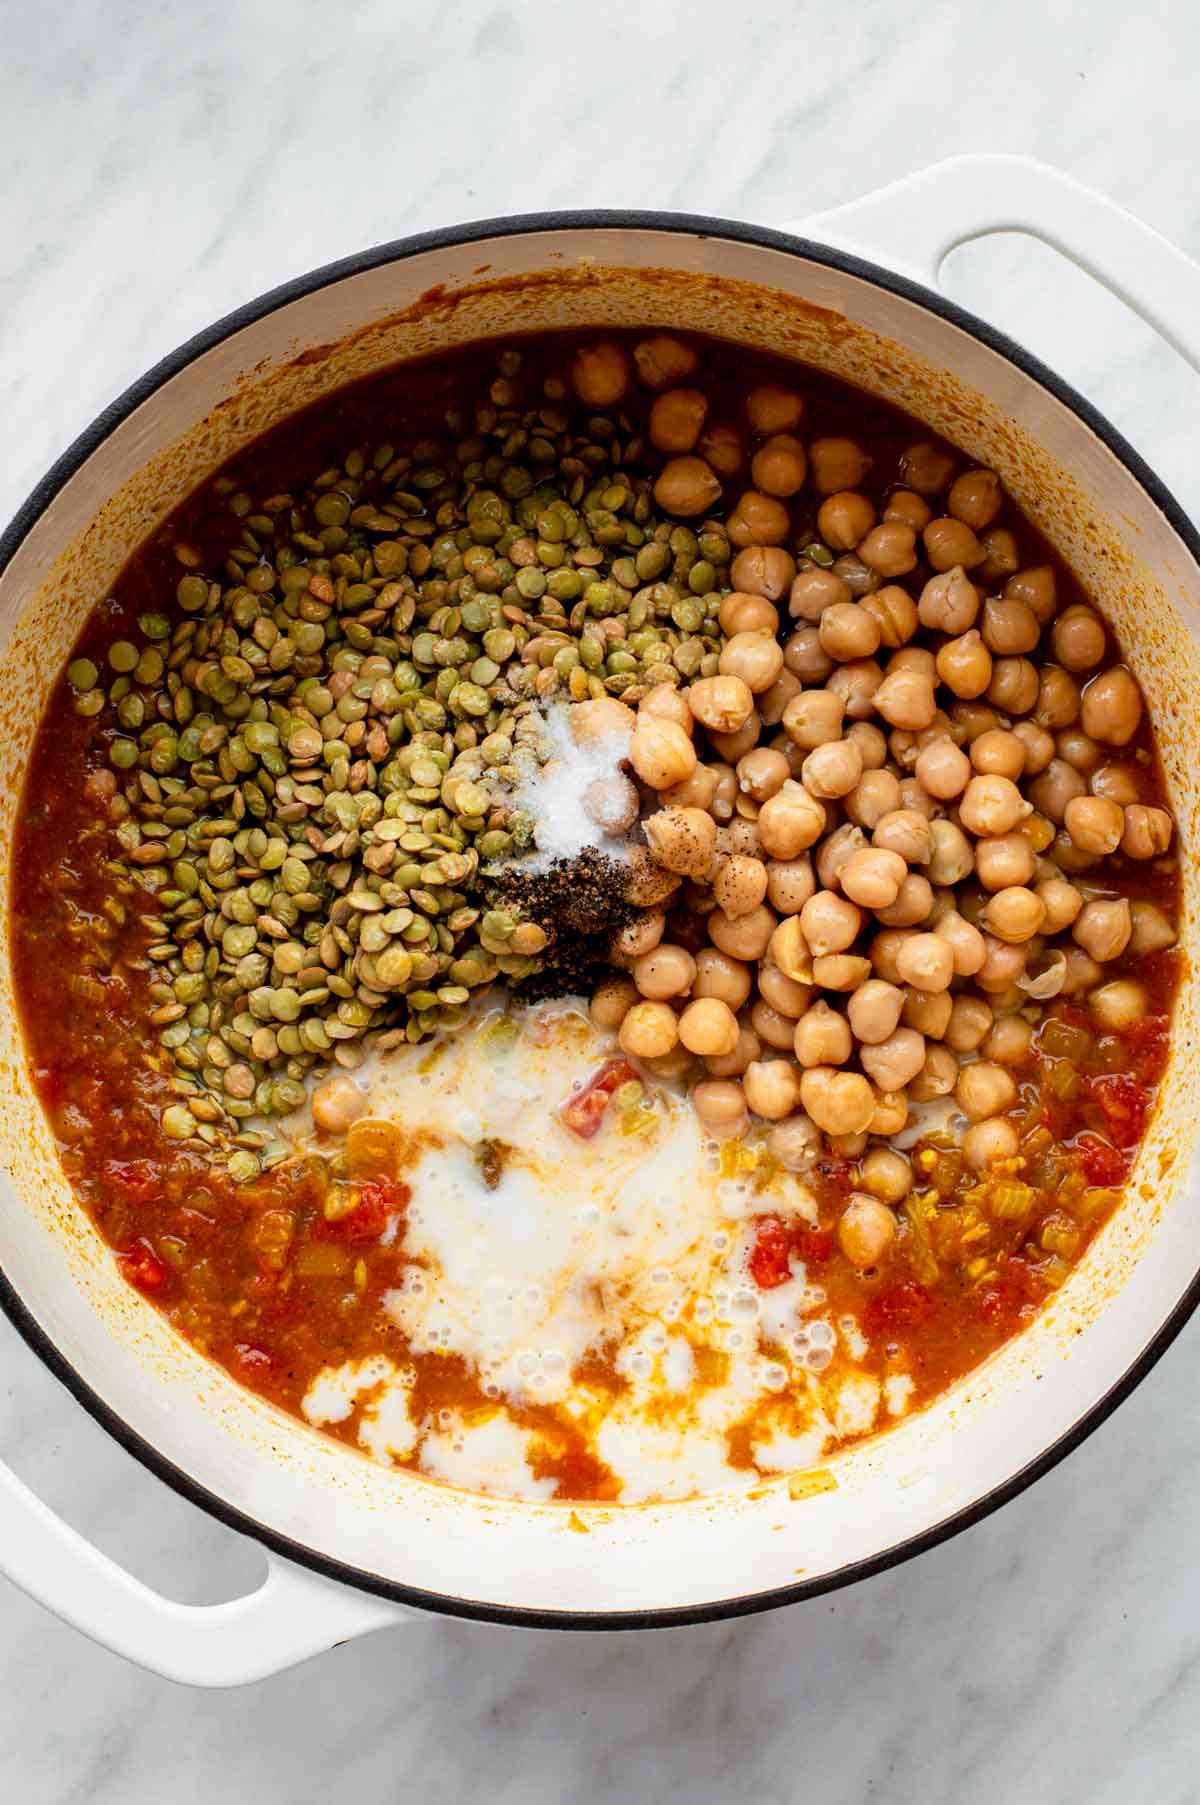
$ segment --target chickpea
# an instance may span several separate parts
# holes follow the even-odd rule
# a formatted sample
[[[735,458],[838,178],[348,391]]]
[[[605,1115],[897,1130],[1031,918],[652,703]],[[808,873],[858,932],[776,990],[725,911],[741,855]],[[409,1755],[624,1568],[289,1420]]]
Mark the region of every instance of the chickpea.
[[[710,731],[726,734],[736,732],[747,720],[753,711],[753,693],[742,677],[731,674],[723,674],[697,680],[691,684],[685,696],[694,718]]]
[[[1100,745],[1076,727],[1059,732],[1056,743],[1057,755],[1085,776],[1093,772],[1102,761],[1104,754]]]
[[[1069,671],[1090,671],[1103,660],[1107,639],[1103,624],[1097,614],[1087,606],[1076,604],[1066,609],[1054,624],[1052,638],[1054,654],[1059,663]]]
[[[867,1192],[886,1204],[895,1205],[901,1203],[913,1187],[912,1169],[909,1162],[902,1154],[888,1147],[875,1146],[867,1153],[862,1168],[862,1182]]]
[[[909,488],[924,496],[936,496],[948,487],[954,474],[955,462],[953,455],[943,447],[931,441],[920,441],[907,448],[900,458],[899,467],[901,478]]]
[[[1021,721],[1016,723],[1011,731],[1023,748],[1025,757],[1024,770],[1026,775],[1035,776],[1041,774],[1050,764],[1055,754],[1055,741],[1048,732],[1033,722]]]
[[[854,602],[834,603],[824,610],[817,627],[820,646],[830,658],[841,663],[871,657],[880,644],[880,630],[878,620],[864,607]]]
[[[879,1088],[886,1091],[900,1091],[924,1068],[926,1049],[924,1036],[910,1027],[901,1026],[883,1042],[861,1046],[860,1058],[864,1071]]]
[[[978,987],[989,994],[998,995],[1011,990],[1026,970],[1027,954],[1023,946],[1007,943],[987,932],[985,938],[985,955],[984,962],[975,976]]]
[[[617,963],[631,967],[635,960],[654,949],[661,941],[665,928],[665,915],[661,909],[642,909],[630,922],[613,935],[611,942],[611,955]]]
[[[1016,1085],[1008,1071],[1002,1066],[992,1061],[981,1060],[963,1068],[955,1086],[956,1100],[964,1113],[976,1122],[998,1115],[1016,1100]]]
[[[1166,915],[1158,906],[1146,901],[1138,900],[1131,903],[1131,933],[1127,950],[1135,957],[1143,954],[1167,949],[1176,943],[1177,935],[1174,927]]]
[[[668,1003],[661,1001],[645,1001],[634,1004],[620,1023],[619,1042],[624,1051],[636,1057],[658,1057],[670,1052],[678,1042],[678,1023],[675,1013]]]
[[[955,977],[973,976],[983,965],[986,952],[984,937],[979,928],[965,918],[957,909],[947,909],[938,919],[934,931],[951,948]]]
[[[979,592],[959,564],[930,578],[923,587],[918,605],[918,616],[920,624],[930,629],[957,636],[966,632],[974,625],[980,606]]]
[[[719,656],[718,668],[721,675],[741,680],[750,692],[757,694],[769,688],[783,669],[783,652],[775,638],[762,631],[738,632],[728,639]],[[719,679],[711,678],[692,685],[689,696],[704,683],[716,683]],[[720,732],[729,730],[714,722]]]
[[[717,1057],[733,1053],[737,1045],[739,1033],[737,1018],[725,1003],[714,997],[705,997],[689,1002],[678,1019],[678,1039],[690,1052],[703,1057]]]
[[[763,903],[767,890],[767,872],[765,864],[759,859],[749,855],[732,855],[719,866],[713,880],[713,891],[718,905],[729,918],[735,919],[750,913]]]
[[[1139,688],[1130,673],[1117,665],[1092,678],[1083,692],[1081,710],[1083,729],[1092,737],[1108,745],[1125,746],[1133,738],[1141,722],[1143,706]]]
[[[705,1080],[693,1086],[691,1092],[692,1105],[703,1127],[710,1135],[733,1139],[740,1138],[748,1125],[745,1095],[741,1084],[728,1080]]]
[[[660,394],[651,406],[648,419],[648,436],[652,445],[663,453],[678,454],[691,452],[695,447],[703,428],[708,406],[707,396],[695,388],[676,388]]]
[[[1123,808],[1131,806],[1139,801],[1139,782],[1135,771],[1131,766],[1109,761],[1092,773],[1089,781],[1092,794],[1112,802]]]
[[[930,821],[930,851],[928,861],[927,877],[933,885],[948,886],[959,882],[973,869],[974,857],[968,838],[955,823],[944,819]]]
[[[686,779],[660,792],[660,800],[667,807],[700,807],[712,811],[717,791],[719,776],[718,770],[713,766],[697,764]]]
[[[934,843],[934,825],[924,815],[913,809],[902,808],[890,812],[880,819],[873,830],[872,841],[873,847],[897,854],[908,864],[925,864],[930,861]]]
[[[1003,657],[993,661],[992,680],[985,693],[989,702],[1007,714],[1020,714],[1029,712],[1038,701],[1040,690],[1039,676],[1036,667],[1027,659],[1020,657]]]
[[[667,870],[680,875],[702,878],[709,872],[716,846],[718,824],[706,810],[696,807],[668,807],[658,811],[645,820],[644,829],[654,861]]]
[[[989,932],[1009,944],[1021,944],[1031,939],[1041,931],[1045,916],[1045,904],[1035,891],[1023,886],[1009,886],[996,891],[991,897],[985,910],[986,924]]]
[[[875,1098],[869,1083],[861,1074],[840,1071],[827,1066],[817,1066],[804,1071],[799,1079],[800,1101],[806,1112],[817,1127],[830,1135],[861,1133],[868,1128],[875,1109]]]
[[[846,898],[831,891],[821,890],[803,905],[799,915],[800,927],[811,954],[815,957],[846,951],[854,942],[862,926],[862,911]]]
[[[921,1072],[911,1082],[908,1089],[910,1099],[917,1103],[929,1101],[951,1093],[955,1086],[959,1069],[957,1059],[946,1047],[935,1043],[927,1046],[925,1064]]]
[[[981,584],[989,588],[996,587],[1018,569],[1020,560],[1017,542],[1011,531],[1001,527],[991,527],[978,535],[985,554],[984,560],[976,568],[976,575]]]
[[[1024,799],[1016,785],[1009,779],[997,776],[975,776],[968,784],[959,805],[959,817],[964,828],[975,835],[990,837],[1006,834],[1032,812],[1032,805]]]
[[[1029,784],[1028,793],[1033,806],[1042,814],[1059,823],[1064,822],[1069,804],[1087,795],[1087,784],[1079,772],[1056,756],[1043,772]]]
[[[745,454],[740,434],[737,428],[729,423],[715,423],[706,429],[697,446],[698,452],[719,476],[724,479],[734,478],[741,472],[745,462]]]
[[[1000,717],[995,709],[985,702],[956,699],[950,706],[949,715],[954,739],[970,752],[978,738],[1000,726]]]
[[[839,740],[814,749],[804,760],[801,775],[804,786],[811,794],[823,799],[837,798],[848,794],[858,782],[862,773],[861,753],[849,740]]]
[[[768,726],[780,725],[788,704],[803,690],[801,680],[787,667],[785,647],[785,666],[773,685],[758,697],[758,707],[763,723]]]
[[[1117,899],[1093,899],[1085,903],[1072,927],[1072,934],[1078,945],[1096,961],[1105,963],[1117,958],[1125,951],[1133,927],[1128,898]]]
[[[594,1024],[602,1029],[613,1030],[618,1028],[631,1007],[639,1000],[639,991],[633,979],[622,976],[612,975],[602,980],[593,994],[589,1006],[589,1015]]]
[[[711,746],[724,762],[735,766],[747,752],[754,749],[761,735],[762,722],[757,710],[752,710],[746,721],[737,729],[727,733],[709,728],[708,735]]]
[[[976,535],[968,525],[949,516],[944,516],[930,521],[922,535],[927,561],[935,572],[947,572],[959,567],[966,570],[980,563],[985,555]]]
[[[839,992],[849,992],[855,990],[870,976],[872,962],[864,956],[843,953],[822,956],[813,959],[811,969],[812,981],[822,989]]]
[[[767,1135],[767,1147],[770,1154],[785,1170],[795,1173],[807,1170],[812,1166],[820,1153],[821,1143],[819,1132],[806,1116],[797,1114],[777,1123]]]
[[[1078,890],[1070,883],[1060,878],[1052,878],[1039,883],[1035,888],[1045,910],[1042,929],[1046,934],[1054,935],[1069,927],[1076,919],[1083,905],[1083,900]]]
[[[904,982],[900,971],[899,956],[902,949],[914,936],[910,931],[885,929],[876,935],[870,946],[870,962],[876,976],[890,984],[901,986]]]
[[[854,440],[840,436],[824,436],[813,440],[809,446],[809,460],[812,483],[817,493],[823,496],[846,490],[855,490],[868,473],[873,461]]]
[[[982,636],[987,649],[996,656],[1019,655],[1032,652],[1039,643],[1041,627],[1037,617],[1027,603],[1014,598],[990,598],[983,603]]]
[[[837,1232],[840,1248],[850,1264],[860,1271],[870,1271],[882,1261],[896,1239],[897,1227],[893,1212],[875,1197],[854,1193],[839,1220]]]
[[[634,350],[634,360],[641,380],[648,388],[659,389],[686,380],[696,369],[698,360],[695,352],[684,342],[668,334],[654,334],[638,343]]]
[[[847,1011],[850,1027],[856,1039],[865,1045],[877,1045],[888,1040],[899,1024],[905,993],[897,986],[878,978],[870,978],[849,997]]]
[[[770,435],[754,454],[751,463],[751,475],[757,489],[770,496],[786,498],[796,494],[804,484],[807,468],[807,459],[803,443],[791,433],[781,432]]]
[[[612,408],[625,397],[631,377],[629,358],[621,345],[611,341],[597,341],[580,347],[576,352],[571,365],[571,381],[578,398],[587,406],[602,410]]]
[[[1120,847],[1125,856],[1138,860],[1152,859],[1165,854],[1171,843],[1173,828],[1171,817],[1165,810],[1134,803],[1124,807]]]
[[[813,982],[812,959],[798,914],[785,918],[773,931],[768,949],[768,961],[788,977],[800,984],[811,987]]]
[[[897,968],[902,982],[924,991],[939,991],[947,988],[954,977],[954,953],[950,944],[938,933],[915,933],[898,949]]]
[[[650,687],[638,704],[638,714],[672,721],[683,729],[690,737],[694,727],[694,719],[685,697],[675,683],[663,682]]]
[[[930,741],[919,753],[914,768],[915,775],[929,793],[939,800],[948,801],[960,795],[971,777],[971,760],[949,737],[943,736]]]
[[[758,829],[763,850],[773,859],[791,860],[814,844],[820,837],[826,825],[826,814],[822,805],[801,784],[789,779],[776,794],[762,804],[758,818]]]
[[[861,606],[874,617],[879,626],[880,644],[890,649],[898,649],[912,638],[917,629],[918,621],[916,604],[903,588],[889,584],[863,598]]]
[[[903,880],[893,903],[875,910],[877,920],[886,927],[908,927],[928,921],[933,907],[933,890],[927,879],[920,874],[908,872]]]
[[[921,675],[932,684],[936,682],[936,661],[934,655],[926,648],[907,644],[905,647],[898,649],[888,663],[888,676],[903,670]]]
[[[705,947],[695,957],[696,970],[691,988],[694,997],[711,997],[723,1001],[734,1012],[741,1008],[749,997],[752,985],[752,975],[748,966],[740,958],[732,956],[713,947]]]
[[[760,803],[776,793],[791,774],[787,758],[780,750],[767,747],[759,747],[742,756],[736,767],[739,789]]]
[[[630,743],[630,760],[638,777],[651,788],[664,790],[683,781],[693,772],[698,761],[696,751],[687,733],[673,720],[639,714]]]
[[[1066,998],[1088,992],[1098,984],[1103,974],[1101,966],[1081,946],[1068,946],[1063,951],[1063,978],[1060,994]]]
[[[923,671],[907,666],[897,669],[895,657],[887,674],[874,694],[874,710],[892,726],[908,732],[921,732],[932,725],[937,714],[933,682]]]
[[[843,699],[846,714],[854,721],[866,719],[872,711],[875,695],[883,679],[883,674],[876,660],[865,658],[844,664],[833,671],[828,681],[829,690]]]
[[[806,1011],[812,996],[812,986],[793,979],[772,963],[760,964],[758,972],[758,987],[761,1000],[779,1015],[795,1021]]]
[[[1013,1159],[1019,1151],[1019,1138],[1017,1128],[1004,1117],[992,1116],[974,1122],[963,1135],[962,1150],[967,1164],[976,1172],[985,1173],[999,1162]]]
[[[653,492],[656,501],[665,512],[681,517],[689,518],[706,514],[720,496],[722,485],[710,465],[700,456],[689,454],[671,458],[656,478]]]
[[[853,823],[869,830],[875,829],[884,817],[899,810],[901,802],[901,789],[899,781],[892,772],[880,769],[866,769],[854,788],[844,799],[845,812]],[[865,723],[855,723],[847,737],[852,738],[860,726],[869,725]]]
[[[795,697],[785,710],[782,724],[785,732],[793,744],[805,750],[810,750],[841,739],[844,714],[844,701],[827,690],[809,690]]]
[[[932,517],[932,510],[924,498],[911,489],[898,488],[894,490],[884,505],[882,518],[887,521],[899,521],[911,527],[916,534],[922,531]]]
[[[1004,589],[1004,598],[1021,600],[1029,605],[1039,621],[1044,625],[1051,621],[1057,611],[1057,587],[1053,566],[1043,565],[1018,571],[1007,580]]]
[[[938,652],[936,662],[938,676],[956,696],[966,699],[973,699],[985,693],[991,683],[993,667],[992,658],[978,630],[972,628],[962,635],[945,643]]]
[[[1002,485],[998,476],[990,469],[980,467],[967,470],[957,477],[951,485],[947,499],[947,509],[951,516],[978,531],[990,526],[1001,510],[1004,498]]]
[[[853,1048],[851,1031],[846,1019],[821,999],[812,1004],[794,1025],[793,1048],[799,1064],[805,1068],[842,1065],[850,1058]]]
[[[767,864],[767,895],[772,907],[782,915],[796,915],[815,891],[816,885],[811,861],[806,855],[789,860],[770,859]]]
[[[982,775],[1002,776],[1014,782],[1022,773],[1025,763],[1025,747],[1016,734],[1003,729],[989,729],[973,741],[970,750],[970,762],[975,771]]]
[[[1074,844],[1082,851],[1100,857],[1110,855],[1120,845],[1125,824],[1125,812],[1117,803],[1095,796],[1086,795],[1072,798],[1067,804],[1064,813],[1064,825]]]
[[[789,611],[792,617],[816,626],[826,610],[835,605],[852,603],[853,599],[849,586],[831,570],[811,566],[800,570],[791,583],[789,594]]]
[[[1143,986],[1133,980],[1112,980],[1092,991],[1088,999],[1089,1007],[1101,1027],[1111,1032],[1119,1032],[1135,1025],[1145,1017],[1148,1006],[1147,994]]]
[[[822,841],[816,855],[815,863],[818,880],[825,889],[832,890],[839,888],[842,869],[853,854],[867,845],[866,837],[862,830],[849,823],[843,823]]]
[[[737,547],[782,545],[789,535],[791,526],[789,513],[783,502],[752,488],[743,492],[726,520],[726,529],[731,543]]]
[[[820,505],[817,515],[817,530],[822,540],[836,551],[851,552],[866,536],[875,524],[876,514],[874,506],[866,496],[856,490],[841,490],[826,497]]]
[[[790,1060],[782,1058],[768,1061],[754,1061],[747,1068],[743,1079],[746,1101],[752,1113],[768,1120],[780,1120],[793,1114],[801,1100],[801,1082],[799,1070]]]
[[[1053,861],[1062,871],[1070,875],[1078,875],[1090,869],[1097,861],[1098,856],[1081,850],[1063,828],[1054,837],[1049,850]]]
[[[868,1135],[888,1139],[900,1133],[907,1126],[909,1112],[907,1095],[903,1092],[888,1093],[876,1091],[873,1086],[875,1106],[867,1132]]]
[[[368,1105],[366,1095],[349,1075],[334,1073],[313,1090],[311,1102],[313,1121],[318,1130],[327,1133],[342,1134],[367,1111]]]
[[[788,592],[796,573],[795,559],[781,547],[751,545],[740,550],[731,563],[729,576],[735,590],[723,599],[719,612],[720,625],[727,634],[763,628],[774,634],[779,626],[779,611],[774,605]]]
[[[845,895],[853,902],[869,909],[887,908],[896,901],[903,881],[908,874],[905,860],[896,852],[876,847],[869,847],[851,854],[840,872],[841,887]]]
[[[1020,1065],[1028,1056],[1032,1042],[1033,1028],[1020,1015],[1006,1015],[998,1017],[983,1044],[982,1050],[985,1058],[1003,1065]]]
[[[1048,666],[1041,671],[1034,715],[1036,724],[1051,730],[1060,729],[1070,725],[1079,717],[1080,701],[1078,686],[1069,673],[1056,666]]]
[[[990,1031],[994,1018],[990,1005],[980,997],[962,994],[954,999],[949,1022],[945,1032],[946,1045],[956,1053],[969,1053],[978,1049]]]
[[[755,387],[747,394],[745,404],[746,416],[751,428],[756,434],[763,435],[792,432],[799,426],[803,417],[804,401],[798,393],[776,384],[767,383]]]
[[[949,1025],[954,1002],[949,991],[927,992],[911,989],[905,992],[901,1018],[905,1027],[912,1028],[928,1039],[942,1040]]]
[[[634,961],[632,968],[633,983],[640,996],[649,1000],[662,1001],[686,994],[690,989],[696,974],[695,960],[685,948],[669,943],[662,943]]]
[[[871,529],[858,545],[858,554],[865,564],[885,578],[892,578],[906,574],[917,565],[916,535],[911,525],[895,520],[885,520]]]
[[[708,928],[711,940],[718,949],[736,959],[754,960],[760,958],[766,950],[776,923],[774,912],[763,903],[754,909],[734,919],[718,908],[708,918]]]

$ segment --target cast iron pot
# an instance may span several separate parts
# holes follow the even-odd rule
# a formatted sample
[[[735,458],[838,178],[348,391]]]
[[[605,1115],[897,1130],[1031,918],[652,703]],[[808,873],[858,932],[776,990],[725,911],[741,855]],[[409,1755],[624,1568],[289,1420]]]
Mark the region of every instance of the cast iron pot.
[[[1,959],[0,1300],[26,1339],[85,1407],[158,1476],[267,1549],[268,1576],[257,1593],[216,1607],[183,1607],[155,1595],[89,1546],[0,1467],[0,1571],[94,1638],[164,1675],[200,1684],[235,1684],[282,1668],[340,1640],[430,1611],[511,1624],[581,1628],[658,1627],[771,1607],[844,1585],[930,1547],[1013,1496],[1096,1427],[1161,1354],[1197,1303],[1200,1199],[1191,1146],[1200,1104],[1194,993],[1184,990],[1162,1101],[1121,1210],[1035,1325],[930,1409],[830,1462],[836,1489],[794,1499],[785,1480],[740,1496],[630,1509],[574,1507],[590,1533],[574,1533],[565,1506],[495,1502],[377,1466],[274,1409],[204,1360],[131,1290],[68,1188],[24,1065],[6,951]],[[24,763],[47,692],[83,620],[142,538],[216,466],[294,409],[371,370],[470,340],[545,327],[628,325],[702,329],[828,370],[910,411],[1000,473],[1011,495],[1104,601],[1149,700],[1185,849],[1193,846],[1200,775],[1200,542],[1161,483],[1114,430],[1049,370],[935,292],[938,268],[950,247],[982,232],[1015,228],[1044,237],[1121,293],[1195,362],[1200,341],[1200,269],[1128,215],[1053,171],[1014,157],[956,159],[788,233],[676,214],[544,214],[452,228],[391,244],[302,278],[223,319],[156,367],[95,422],[44,479],[0,544],[0,869],[6,872]],[[1196,883],[1185,866],[1186,944],[1196,943]]]

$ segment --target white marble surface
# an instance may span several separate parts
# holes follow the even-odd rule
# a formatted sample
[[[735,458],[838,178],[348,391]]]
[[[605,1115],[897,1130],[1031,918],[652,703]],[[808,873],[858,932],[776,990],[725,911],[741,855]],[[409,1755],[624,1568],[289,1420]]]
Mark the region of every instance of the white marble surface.
[[[758,0],[708,10],[670,0],[574,7],[559,0],[285,0],[9,4],[3,22],[0,402],[3,516],[93,413],[160,354],[238,302],[307,267],[421,226],[542,206],[653,205],[772,220],[819,210],[956,150],[994,148],[1034,152],[1095,183],[1200,255],[1200,201],[1194,147],[1200,15],[1187,1],[1009,0],[1008,6],[865,0],[852,6]],[[1193,1524],[1200,1502],[1199,1324],[1194,1325],[1109,1425],[1032,1492],[953,1544],[855,1590],[766,1618],[637,1638],[522,1635],[448,1623],[384,1634],[241,1693],[200,1696],[154,1680],[99,1651],[0,1584],[0,1791],[25,1805],[184,1805],[214,1797],[299,1805],[422,1796],[531,1804],[663,1799],[846,1802],[921,1798],[928,1805],[1194,1800],[1200,1744],[1200,1609]],[[253,1551],[160,1486],[100,1434],[0,1321],[0,1451],[69,1519],[140,1574],[181,1599],[232,1597],[257,1571]],[[1148,331],[1050,253],[1010,238],[956,254],[946,274],[951,292],[1037,349],[1115,419],[1197,514],[1196,379]]]

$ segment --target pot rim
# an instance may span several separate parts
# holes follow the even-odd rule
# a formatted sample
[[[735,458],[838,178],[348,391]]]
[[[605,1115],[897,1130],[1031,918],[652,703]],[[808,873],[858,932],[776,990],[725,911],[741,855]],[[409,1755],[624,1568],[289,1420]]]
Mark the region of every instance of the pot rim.
[[[1020,344],[943,295],[861,256],[790,232],[712,216],[660,210],[588,209],[513,214],[410,234],[323,265],[266,291],[232,310],[167,354],[105,407],[54,462],[0,535],[0,577],[34,526],[75,473],[131,413],[200,356],[271,313],[338,281],[437,250],[519,235],[585,230],[633,230],[723,239],[804,258],[870,283],[931,312],[1007,360],[1058,400],[1104,443],[1151,499],[1199,566],[1200,535],[1170,490],[1120,432],[1083,396]],[[164,1455],[102,1400],[41,1327],[0,1267],[0,1308],[23,1339],[79,1404],[150,1473],[235,1532],[328,1579],[433,1614],[518,1627],[605,1631],[676,1627],[754,1614],[827,1594],[898,1566],[982,1521],[1046,1474],[1100,1427],[1155,1366],[1200,1304],[1200,1267],[1160,1327],[1118,1381],[1034,1459],[982,1497],[886,1550],[811,1580],[690,1606],[618,1611],[558,1611],[499,1605],[423,1590],[344,1563],[273,1529],[219,1497]]]

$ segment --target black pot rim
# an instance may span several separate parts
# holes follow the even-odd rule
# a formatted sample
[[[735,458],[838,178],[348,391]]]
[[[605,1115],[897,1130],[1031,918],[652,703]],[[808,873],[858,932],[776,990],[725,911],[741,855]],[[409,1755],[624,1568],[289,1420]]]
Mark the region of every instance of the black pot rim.
[[[345,278],[429,252],[510,236],[578,230],[639,230],[729,241],[782,252],[850,274],[924,308],[1004,357],[1062,403],[1109,448],[1159,509],[1199,566],[1200,538],[1177,500],[1117,429],[1072,387],[1016,342],[935,291],[851,253],[773,229],[713,217],[670,212],[605,209],[512,215],[414,234],[330,263],[268,291],[224,316],[162,359],[103,410],[54,463],[0,536],[0,576],[43,513],[82,464],[138,406],[204,353],[273,312]],[[265,1548],[333,1581],[430,1613],[511,1626],[604,1631],[682,1626],[738,1617],[821,1596],[898,1566],[980,1522],[1056,1466],[1104,1422],[1161,1358],[1200,1303],[1200,1270],[1125,1374],[1042,1453],[970,1505],[878,1554],[811,1580],[696,1605],[616,1611],[549,1610],[500,1605],[423,1590],[341,1562],[269,1527],[217,1496],[166,1457],[99,1397],[37,1322],[0,1269],[0,1307],[25,1341],[90,1415],[151,1473],[228,1527],[259,1542]]]

